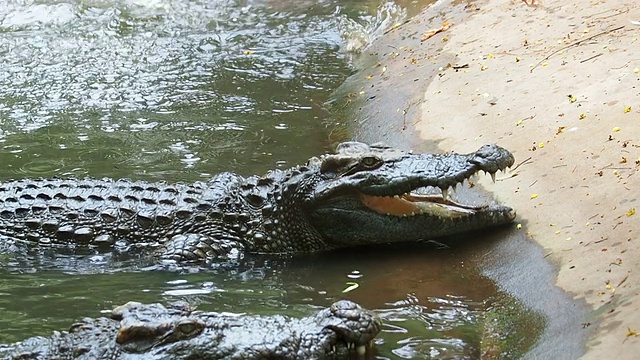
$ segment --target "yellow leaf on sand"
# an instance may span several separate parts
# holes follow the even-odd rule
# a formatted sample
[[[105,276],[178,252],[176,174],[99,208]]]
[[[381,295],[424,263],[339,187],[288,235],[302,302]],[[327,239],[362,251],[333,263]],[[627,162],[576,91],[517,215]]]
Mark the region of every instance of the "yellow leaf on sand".
[[[531,199],[534,199],[538,197],[538,194],[532,194],[531,197]]]
[[[445,31],[449,28],[450,28],[452,24],[445,20],[445,21],[442,22],[442,26],[439,28],[429,30],[423,33],[423,35],[421,39],[421,42],[425,41],[429,39],[439,33]]]
[[[615,127],[611,130],[614,132],[618,132],[622,129],[619,127]]]
[[[628,113],[630,112],[632,108],[631,106],[627,106],[624,110],[624,113]]]
[[[635,208],[631,208],[630,210],[626,212],[626,216],[632,216],[636,213],[636,209]]]

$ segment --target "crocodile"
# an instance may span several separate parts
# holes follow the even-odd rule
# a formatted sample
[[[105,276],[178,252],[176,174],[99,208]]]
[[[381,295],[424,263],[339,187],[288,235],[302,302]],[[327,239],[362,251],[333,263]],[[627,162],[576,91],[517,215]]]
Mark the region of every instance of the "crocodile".
[[[353,141],[339,144],[335,153],[310,158],[306,164],[284,170],[275,169],[262,176],[243,177],[226,171],[206,181],[175,183],[104,179],[24,179],[0,183],[0,252],[18,252],[36,248],[88,248],[93,252],[152,248],[150,253],[164,261],[206,261],[217,258],[237,258],[243,254],[304,253],[361,245],[425,240],[477,230],[512,222],[516,212],[506,205],[494,203],[475,205],[457,203],[450,195],[452,189],[463,184],[479,172],[489,173],[494,181],[497,172],[513,165],[514,157],[509,151],[495,144],[485,145],[468,154],[448,153],[440,154],[407,152],[380,144],[369,145]]]
[[[68,331],[56,332],[48,337],[32,337],[15,344],[0,345],[0,359],[40,360],[45,359],[229,359],[346,359],[373,355],[373,340],[382,327],[381,320],[375,313],[347,300],[340,300],[310,316],[298,319],[279,315],[265,316],[196,311],[184,303],[176,303],[168,306],[130,302],[115,308],[110,317],[86,318],[72,325]]]

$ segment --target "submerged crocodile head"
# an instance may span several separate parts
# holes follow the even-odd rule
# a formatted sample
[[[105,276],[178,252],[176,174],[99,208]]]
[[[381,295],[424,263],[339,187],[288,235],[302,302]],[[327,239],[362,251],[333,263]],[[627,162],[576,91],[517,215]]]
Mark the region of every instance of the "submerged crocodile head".
[[[312,158],[297,176],[292,176],[284,182],[281,208],[288,213],[288,219],[297,219],[289,227],[303,226],[304,230],[292,231],[305,240],[298,240],[304,244],[316,237],[323,238],[325,249],[365,244],[424,240],[481,229],[511,222],[515,217],[515,211],[509,207],[493,203],[485,205],[467,205],[455,202],[449,198],[449,191],[479,172],[489,173],[495,181],[495,173],[513,165],[515,159],[510,152],[496,145],[486,145],[471,154],[414,154],[380,145],[368,145],[356,142],[347,142],[339,145],[335,154],[324,155],[318,158]],[[287,216],[279,221],[287,222]],[[299,199],[292,202],[288,198]]]
[[[194,311],[185,305],[163,306],[159,304],[145,304],[131,302],[114,309],[110,318],[85,319],[73,325],[68,332],[58,332],[50,337],[35,337],[4,348],[0,345],[0,357],[10,359],[28,359],[61,358],[90,359],[207,359],[347,359],[354,356],[370,354],[372,341],[381,329],[381,321],[376,314],[350,301],[342,300],[310,317],[295,319],[279,316],[255,316]]]

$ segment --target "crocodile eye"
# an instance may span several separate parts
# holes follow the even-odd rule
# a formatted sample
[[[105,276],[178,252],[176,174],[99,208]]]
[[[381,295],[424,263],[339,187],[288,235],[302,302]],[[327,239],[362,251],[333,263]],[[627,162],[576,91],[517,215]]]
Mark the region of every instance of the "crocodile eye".
[[[186,320],[181,322],[176,325],[176,331],[177,335],[181,338],[188,338],[193,337],[199,334],[203,328],[203,324],[196,322]]]
[[[376,166],[380,164],[382,162],[381,161],[378,157],[372,156],[366,156],[361,159],[361,164],[368,168],[371,168]]]

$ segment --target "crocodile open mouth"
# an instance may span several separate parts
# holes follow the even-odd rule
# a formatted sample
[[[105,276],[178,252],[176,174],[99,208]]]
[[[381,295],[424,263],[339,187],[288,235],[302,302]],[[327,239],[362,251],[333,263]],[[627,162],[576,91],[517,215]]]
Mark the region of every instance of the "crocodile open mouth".
[[[360,193],[360,199],[363,205],[375,212],[389,216],[406,217],[421,215],[437,216],[444,218],[453,218],[471,215],[486,207],[482,205],[475,206],[458,203],[449,198],[450,192],[471,178],[466,178],[453,185],[441,188],[441,194],[432,193],[438,189],[430,186],[425,188],[413,189],[412,191],[402,194],[383,196]],[[496,172],[486,172],[491,178],[494,184],[496,180]],[[504,166],[498,169],[504,172],[508,166]],[[477,176],[477,172],[471,176]]]

